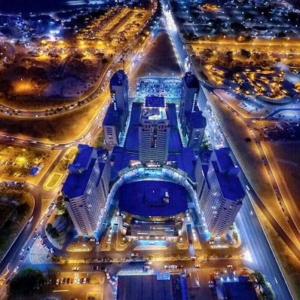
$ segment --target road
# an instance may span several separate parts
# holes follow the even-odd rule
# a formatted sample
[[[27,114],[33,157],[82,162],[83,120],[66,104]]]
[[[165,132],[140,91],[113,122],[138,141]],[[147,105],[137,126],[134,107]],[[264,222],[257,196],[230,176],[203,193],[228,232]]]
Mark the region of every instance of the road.
[[[280,299],[284,300],[293,299],[278,264],[276,259],[260,223],[250,200],[255,195],[253,190],[251,188],[251,192],[248,192],[246,197],[244,200],[243,205],[237,217],[236,222],[237,227],[238,227],[243,245],[243,247],[249,251],[251,255],[250,259],[246,260],[245,263],[249,268],[259,271],[265,275],[267,279],[271,284],[276,296],[276,299]],[[243,184],[249,186],[245,179],[243,179]]]
[[[277,299],[292,299],[287,283],[282,273],[278,262],[269,243],[256,214],[255,210],[253,209],[251,201],[256,204],[259,209],[264,213],[276,231],[295,252],[299,254],[299,250],[287,234],[281,227],[274,217],[265,206],[262,200],[258,196],[251,186],[243,172],[240,176],[242,183],[245,188],[247,195],[244,200],[243,204],[236,221],[237,226],[240,233],[243,246],[248,252],[249,259],[245,260],[245,264],[251,268],[259,271],[264,274],[274,289]],[[222,130],[214,113],[210,116],[216,120],[209,122],[218,128],[213,129],[222,132]],[[223,133],[224,144],[229,144]],[[209,100],[212,106],[214,105],[210,98]],[[238,165],[238,161],[235,156],[234,159]]]
[[[46,193],[42,189],[44,183],[51,172],[52,172],[56,165],[56,162],[61,160],[65,152],[66,151],[62,151],[58,156],[41,180],[38,186],[30,185],[26,184],[28,192],[30,192],[34,199],[34,206],[32,214],[29,220],[31,220],[23,229],[8,251],[5,256],[0,263],[0,274],[5,273],[9,268],[10,274],[21,262],[18,256],[21,252],[21,249],[25,247],[26,248],[31,246],[34,240],[33,237],[34,233],[40,233],[47,221],[46,214],[42,216],[42,197],[50,197],[55,200],[55,192],[54,194],[50,192]]]
[[[54,116],[63,115],[73,112],[80,109],[98,98],[104,90],[109,81],[112,72],[117,70],[125,59],[130,60],[131,52],[135,52],[139,46],[143,41],[145,37],[143,35],[153,14],[156,12],[157,6],[157,1],[152,1],[148,12],[148,17],[143,19],[143,24],[138,27],[138,31],[134,38],[132,36],[125,46],[121,39],[119,43],[121,47],[117,47],[117,52],[112,56],[110,60],[101,71],[96,82],[90,91],[78,99],[73,99],[70,103],[50,108],[50,107],[38,109],[17,109],[0,103],[0,114],[16,118],[31,119],[41,119],[50,118]],[[128,8],[123,10],[127,13],[115,23],[112,22],[113,26],[107,30],[106,35],[100,39],[103,44],[102,38],[108,38],[107,44],[112,37],[116,38],[116,33],[120,35],[121,30],[125,28],[126,22],[130,20],[130,16],[140,13],[135,10],[129,10]],[[97,39],[94,37],[102,31],[97,30],[94,34],[92,45],[88,43],[92,41],[92,39],[85,41],[78,41],[85,43],[90,48],[96,48]],[[118,14],[116,14],[116,15],[118,19]],[[130,22],[128,25],[132,25]]]
[[[268,281],[270,281],[278,299],[285,300],[292,299],[292,297],[287,286],[286,280],[284,278],[270,246],[259,222],[255,212],[252,207],[250,200],[246,198],[237,219],[237,224],[246,248],[248,249],[252,257],[256,258],[254,267],[264,274],[266,275]],[[179,33],[178,35],[179,30],[177,28],[173,28],[173,30],[167,32],[176,38],[177,43],[171,43],[180,49],[184,49],[183,42],[178,39]],[[169,20],[170,28],[175,24],[174,19],[173,20]],[[244,177],[243,183],[245,187],[247,183],[250,188],[249,184]],[[165,0],[162,7],[166,7],[168,2]],[[220,126],[214,129],[222,132]],[[166,15],[166,19],[173,17],[169,15]],[[254,216],[248,214],[252,211]],[[215,123],[218,123],[217,119]],[[176,52],[183,51],[180,50]]]
[[[11,271],[15,269],[17,260],[18,262],[17,256],[26,243],[28,239],[31,235],[38,224],[41,211],[41,195],[37,189],[33,187],[29,187],[28,189],[32,195],[34,199],[34,205],[31,222],[28,222],[25,226],[0,263],[0,274],[2,274],[7,268]]]
[[[278,299],[287,300],[292,299],[289,292],[286,284],[275,258],[257,218],[256,214],[252,207],[250,200],[246,198],[243,206],[237,219],[237,223],[245,248],[248,249],[254,261],[248,261],[249,266],[262,272],[266,276],[268,281],[270,281]],[[38,228],[38,224],[41,212],[41,191],[35,190],[36,202],[33,215],[34,217],[31,223],[27,225],[23,232],[14,244],[11,251],[1,265],[4,266],[10,262],[10,269],[14,267],[17,263],[16,255],[20,252],[21,249],[32,236],[34,228]],[[174,43],[174,36],[170,37],[177,48],[179,45],[178,37],[177,35]],[[180,54],[181,65],[185,63],[181,62],[184,54]],[[94,122],[96,128],[100,126]],[[245,181],[243,185],[247,185]],[[176,51],[178,54],[180,51]]]
[[[263,160],[264,164],[264,168],[266,168],[271,188],[274,190],[274,194],[276,198],[279,210],[276,213],[281,214],[285,217],[283,222],[291,229],[295,236],[295,237],[299,237],[299,231],[297,223],[298,217],[297,213],[297,209],[290,209],[289,198],[283,195],[280,186],[277,181],[275,175],[282,172],[276,168],[276,165],[271,165],[263,147],[262,148],[262,144],[252,128],[251,124],[247,123],[247,118],[237,110],[236,110],[234,106],[226,101],[226,97],[223,97],[224,93],[222,92],[214,92],[220,102],[225,105],[228,110],[232,113],[236,113],[240,116],[240,120],[244,123],[244,127],[249,130],[249,134],[254,142],[259,152],[259,157]],[[276,231],[298,259],[300,259],[300,251],[297,245],[298,240],[295,241],[286,231],[285,227],[283,225],[282,220],[281,222],[275,219],[273,215],[274,213],[273,207],[268,207],[267,203],[262,201],[256,194],[253,198],[260,209]],[[258,124],[256,121],[256,127]]]
[[[34,233],[42,235],[42,232],[48,219],[46,215],[41,216],[41,197],[52,193],[45,193],[42,189],[44,183],[49,175],[55,167],[56,163],[54,162],[42,179],[37,187],[31,185],[30,189],[35,199],[35,205],[31,221],[22,231],[14,243],[5,257],[0,264],[0,274],[4,273],[8,267],[9,271],[7,279],[14,275],[13,270],[22,263],[19,256],[22,248],[30,248],[34,241]],[[65,150],[71,146],[81,143],[92,143],[97,138],[106,110],[106,106],[103,106],[96,118],[92,122],[82,137],[70,143],[59,143],[61,144],[46,143],[42,141],[29,139],[25,138],[26,137],[11,136],[5,133],[0,133],[0,140],[3,144],[19,146],[25,147],[26,146],[34,147],[39,149],[48,150],[54,149],[57,150]],[[55,161],[57,162],[61,159],[65,152],[66,151],[62,151]],[[147,47],[151,44],[146,40]],[[54,200],[55,195],[51,195]],[[27,256],[23,254],[22,256]]]

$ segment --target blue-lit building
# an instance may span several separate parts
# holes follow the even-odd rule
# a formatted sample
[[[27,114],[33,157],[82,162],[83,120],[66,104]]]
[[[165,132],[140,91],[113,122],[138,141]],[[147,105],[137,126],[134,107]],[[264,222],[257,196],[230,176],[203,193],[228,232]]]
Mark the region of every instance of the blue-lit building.
[[[198,150],[202,142],[206,125],[206,120],[198,106],[198,97],[200,86],[199,82],[196,76],[190,72],[187,72],[184,76],[182,80],[181,95],[181,100],[179,110],[179,117],[181,125],[183,135],[187,137],[188,147],[192,147],[193,149]]]
[[[238,212],[241,207],[243,200],[245,196],[245,192],[238,175],[239,169],[234,163],[230,155],[230,148],[221,148],[223,149],[214,150],[212,154],[208,165],[201,169],[199,160],[196,169],[196,175],[198,187],[198,194],[200,198],[200,203],[209,231],[215,236],[220,236],[226,233],[233,223]]]
[[[103,123],[104,137],[104,141],[107,148],[111,149],[119,144],[119,136],[121,132],[125,130],[126,124],[127,119],[129,114],[128,86],[128,80],[127,76],[123,70],[120,70],[113,74],[110,83],[110,89],[112,101],[107,110]]]
[[[110,91],[112,99],[116,104],[117,110],[121,112],[122,118],[123,127],[124,125],[124,121],[125,123],[128,116],[129,107],[128,94],[128,78],[126,74],[123,70],[118,70],[117,72],[112,75],[110,82]]]
[[[139,160],[144,163],[153,162],[163,164],[167,161],[168,153],[170,129],[169,128],[169,123],[166,111],[165,103],[163,97],[147,97],[144,105],[141,110],[139,129],[139,135],[138,139],[139,147]]]
[[[122,125],[124,125],[122,121],[122,111],[118,110],[116,106],[116,103],[111,103],[109,106],[104,119],[103,122],[104,138],[104,142],[107,148],[111,149],[119,144],[119,136],[122,130],[124,129]]]
[[[239,299],[248,300],[257,300],[259,299],[256,292],[254,287],[253,282],[249,281],[249,277],[245,276],[241,276],[237,277],[233,276],[225,276],[227,277],[222,277],[216,280],[216,294],[218,300],[241,300]]]
[[[197,159],[193,148],[184,146],[178,122],[178,112],[174,98],[170,99],[164,97],[165,91],[157,89],[155,80],[151,86],[152,82],[146,84],[146,88],[154,93],[149,95],[140,90],[142,96],[132,103],[124,143],[114,146],[110,155],[111,167],[111,192],[108,199],[111,208],[107,213],[107,226],[116,209],[120,212],[124,221],[126,225],[122,230],[129,240],[141,242],[144,240],[165,241],[165,243],[181,242],[186,226],[184,220],[188,212],[194,220],[193,227],[201,240],[206,240],[209,234],[203,220],[195,190],[195,167]],[[104,125],[118,127],[118,115],[116,106],[110,105],[110,115],[105,116]],[[195,113],[191,119],[191,125],[196,129],[204,127],[203,119],[198,119],[200,111],[191,110]],[[195,132],[191,130],[190,134],[197,139]],[[114,144],[117,139],[115,134]],[[194,104],[194,109],[198,106]]]
[[[184,133],[187,137],[188,142],[188,146],[196,150],[199,150],[199,148],[203,140],[206,124],[206,119],[203,115],[201,111],[199,109],[197,105],[194,106],[194,111],[185,113],[185,122],[182,127]]]
[[[71,218],[77,232],[81,236],[94,236],[99,226],[99,220],[106,203],[107,196],[109,192],[110,170],[110,164],[107,150],[96,149],[87,145],[78,145],[78,154],[74,162],[69,167],[69,174],[63,188],[63,193],[68,212]]]
[[[127,183],[121,186],[118,192],[119,206],[120,211],[128,213],[139,219],[156,219],[160,220],[165,219],[176,218],[177,216],[186,212],[188,208],[188,199],[189,195],[184,187],[173,182],[165,181],[160,181],[149,180],[145,181],[136,181]],[[132,199],[132,201],[128,201],[128,199]]]
[[[186,113],[190,113],[195,110],[194,109],[194,105],[196,104],[200,85],[198,80],[196,76],[190,72],[187,72],[184,76],[182,80],[182,89],[181,94],[180,111],[179,116],[182,124],[185,124],[186,119]]]
[[[117,300],[162,300],[190,300],[188,289],[187,280],[185,275],[171,275],[168,273],[159,273],[151,275],[147,274],[139,273],[141,274],[120,274],[118,277]]]

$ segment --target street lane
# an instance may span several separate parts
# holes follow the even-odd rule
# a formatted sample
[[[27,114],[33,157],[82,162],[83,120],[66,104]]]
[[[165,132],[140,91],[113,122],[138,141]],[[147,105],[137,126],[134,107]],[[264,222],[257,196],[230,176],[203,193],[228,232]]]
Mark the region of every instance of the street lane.
[[[236,224],[239,230],[243,246],[246,249],[250,252],[251,256],[249,260],[245,260],[245,264],[250,268],[258,271],[264,274],[268,282],[270,282],[273,290],[278,300],[286,300],[293,299],[290,293],[278,264],[260,224],[250,201],[249,197],[246,197],[243,203],[243,205],[236,219]]]

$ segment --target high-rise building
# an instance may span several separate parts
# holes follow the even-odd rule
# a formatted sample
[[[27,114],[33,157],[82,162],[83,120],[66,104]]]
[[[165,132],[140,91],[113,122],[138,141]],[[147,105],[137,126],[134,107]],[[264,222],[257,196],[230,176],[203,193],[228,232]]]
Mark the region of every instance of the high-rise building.
[[[194,109],[194,105],[198,103],[196,103],[199,90],[199,82],[196,76],[190,72],[187,72],[184,76],[182,80],[181,96],[180,109],[179,116],[182,124],[185,124],[185,117],[186,113],[191,113]]]
[[[122,117],[120,112],[117,108],[115,103],[111,103],[106,113],[105,117],[103,121],[104,138],[104,142],[108,149],[111,149],[119,144],[119,135],[122,130]]]
[[[187,137],[188,142],[188,146],[194,149],[199,149],[204,135],[204,131],[206,126],[206,120],[198,106],[198,95],[200,87],[199,81],[195,75],[188,71],[184,76],[182,80],[181,95],[181,99],[179,113],[179,117],[183,134]]]
[[[188,146],[194,149],[199,149],[200,146],[202,142],[206,125],[206,119],[203,115],[201,111],[199,110],[197,105],[194,106],[194,111],[190,112],[191,113],[186,112],[185,117],[186,120],[184,125],[182,128],[185,135],[187,135],[188,141]]]
[[[154,97],[152,102],[150,99],[146,100],[145,105],[142,109],[141,113],[139,129],[139,157],[140,161],[144,163],[151,162],[156,162],[162,164],[166,162],[168,157],[169,135],[169,122],[167,117],[165,105],[164,101],[157,101],[157,98]]]
[[[73,164],[70,165],[68,177],[63,187],[63,192],[68,212],[77,231],[80,236],[95,236],[98,228],[99,228],[99,221],[106,203],[107,196],[109,192],[110,170],[110,165],[107,151],[105,150],[93,148],[87,145],[79,145],[78,148],[79,152]]]
[[[119,70],[115,73],[114,73],[110,81],[110,89],[112,98],[114,102],[116,102],[117,109],[122,111],[126,113],[128,112],[129,103],[128,102],[128,78],[126,74],[123,70]]]
[[[202,180],[203,186],[198,187],[198,191],[200,191],[200,204],[204,214],[209,231],[211,232],[213,236],[220,236],[226,233],[233,223],[238,212],[241,207],[243,199],[245,196],[245,192],[238,176],[239,168],[234,163],[231,157],[229,148],[223,148],[214,151],[211,156],[208,167],[206,174],[206,180]],[[200,185],[201,185],[201,173],[198,179]]]

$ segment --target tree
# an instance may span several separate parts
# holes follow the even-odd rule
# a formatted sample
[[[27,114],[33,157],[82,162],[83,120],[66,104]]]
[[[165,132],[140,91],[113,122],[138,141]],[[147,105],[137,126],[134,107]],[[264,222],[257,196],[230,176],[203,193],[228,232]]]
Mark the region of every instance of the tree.
[[[32,269],[25,269],[21,271],[11,280],[9,287],[9,295],[12,296],[28,296],[33,294],[40,293],[43,291],[43,286],[45,282],[45,278],[43,274],[40,271]]]

